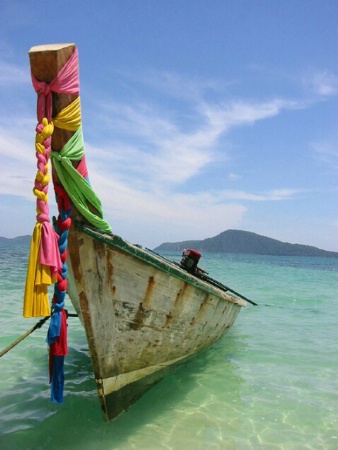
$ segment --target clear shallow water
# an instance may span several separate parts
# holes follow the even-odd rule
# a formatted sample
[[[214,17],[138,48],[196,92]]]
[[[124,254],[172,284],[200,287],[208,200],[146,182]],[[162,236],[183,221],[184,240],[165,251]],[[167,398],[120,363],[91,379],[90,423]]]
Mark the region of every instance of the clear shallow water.
[[[221,449],[298,449],[338,449],[338,293],[338,261],[333,259],[204,254],[200,264],[213,277],[258,303],[258,307],[249,306],[242,310],[230,332],[213,347],[184,366],[177,369],[143,396],[128,412],[109,424],[103,422],[98,401],[83,329],[76,318],[69,318],[69,355],[66,360],[65,404],[51,404],[49,397],[47,349],[44,342],[47,329],[47,323],[0,359],[0,450],[33,449],[122,449],[194,449],[198,450]],[[13,247],[0,248],[0,297],[2,305],[0,320],[0,346],[1,350],[34,325],[37,319],[22,319],[22,300],[28,251]],[[171,254],[174,259],[179,260],[179,254]]]

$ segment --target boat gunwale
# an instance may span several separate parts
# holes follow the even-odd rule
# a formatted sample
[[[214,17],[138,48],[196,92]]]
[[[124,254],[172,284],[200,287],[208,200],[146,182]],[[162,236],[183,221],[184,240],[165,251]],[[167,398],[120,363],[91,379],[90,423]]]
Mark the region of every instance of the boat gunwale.
[[[226,291],[214,286],[186,271],[176,263],[142,248],[128,242],[119,236],[114,234],[109,234],[82,222],[76,221],[75,225],[77,230],[81,231],[93,238],[98,240],[108,245],[126,253],[160,270],[178,278],[187,283],[203,290],[207,292],[232,303],[237,304],[241,307],[247,306],[247,302],[237,297],[230,295]]]

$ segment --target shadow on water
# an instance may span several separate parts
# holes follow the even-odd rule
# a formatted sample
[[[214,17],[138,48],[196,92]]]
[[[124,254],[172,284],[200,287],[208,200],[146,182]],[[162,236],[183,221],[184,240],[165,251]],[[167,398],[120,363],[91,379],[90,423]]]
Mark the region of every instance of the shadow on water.
[[[229,378],[236,379],[238,394],[242,380],[236,374],[237,365],[232,360],[231,355],[242,350],[245,344],[230,333],[209,349],[185,364],[176,368],[138,400],[127,412],[108,424],[103,421],[91,367],[90,357],[86,349],[81,344],[70,348],[66,363],[65,400],[64,405],[54,404],[49,401],[49,390],[46,384],[46,370],[43,366],[46,362],[37,357],[35,369],[21,378],[19,382],[11,388],[0,409],[2,417],[7,416],[5,428],[0,434],[0,446],[1,450],[56,449],[64,448],[71,449],[92,449],[100,442],[100,449],[124,447],[132,435],[158,421],[162,424],[167,416],[184,408],[183,404],[190,395],[194,398],[188,402],[198,404],[208,402],[210,396],[218,397],[220,383],[222,387],[222,395],[226,396]],[[218,382],[214,387],[215,377]],[[235,396],[232,388],[231,395]],[[41,376],[41,369],[45,372]]]

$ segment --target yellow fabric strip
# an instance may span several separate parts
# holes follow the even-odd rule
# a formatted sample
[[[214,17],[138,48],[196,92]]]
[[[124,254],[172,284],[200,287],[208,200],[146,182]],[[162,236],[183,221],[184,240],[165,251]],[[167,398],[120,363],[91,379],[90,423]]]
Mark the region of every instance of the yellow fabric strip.
[[[80,97],[77,97],[75,100],[62,110],[59,113],[53,120],[54,126],[63,129],[70,131],[76,131],[80,127],[81,123],[81,112]]]
[[[53,281],[51,277],[49,267],[40,264],[39,259],[39,254],[42,224],[41,223],[37,223],[34,229],[33,235],[31,240],[30,253],[27,271],[26,284],[25,288],[24,301],[23,316],[26,318],[46,316],[50,315],[50,308],[48,298],[48,285],[52,284]]]

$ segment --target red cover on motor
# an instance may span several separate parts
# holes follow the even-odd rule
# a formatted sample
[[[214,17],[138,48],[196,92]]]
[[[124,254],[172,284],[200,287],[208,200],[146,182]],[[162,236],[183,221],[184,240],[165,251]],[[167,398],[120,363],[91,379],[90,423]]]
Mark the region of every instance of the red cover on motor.
[[[188,249],[184,251],[183,256],[189,257],[193,259],[194,259],[194,261],[198,262],[201,256],[201,254],[196,250],[192,249]]]

